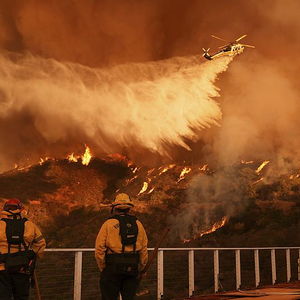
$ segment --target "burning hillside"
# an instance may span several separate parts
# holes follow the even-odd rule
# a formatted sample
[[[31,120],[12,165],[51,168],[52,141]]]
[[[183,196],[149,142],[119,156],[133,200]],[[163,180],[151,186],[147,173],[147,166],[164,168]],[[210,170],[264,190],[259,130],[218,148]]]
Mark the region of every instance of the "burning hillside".
[[[224,226],[230,228],[241,222],[238,217],[247,215],[246,210],[254,206],[255,218],[260,219],[266,210],[275,211],[287,216],[299,214],[299,202],[300,175],[297,170],[281,176],[275,180],[272,176],[272,163],[267,161],[259,163],[251,161],[243,161],[225,169],[212,169],[206,164],[182,165],[172,164],[151,168],[138,166],[120,154],[114,154],[102,159],[92,158],[88,164],[84,164],[84,155],[75,162],[73,153],[68,159],[60,160],[49,159],[36,165],[21,169],[15,169],[0,176],[0,198],[18,197],[26,203],[29,216],[40,223],[51,236],[51,226],[55,226],[56,218],[70,218],[79,209],[88,209],[98,223],[109,214],[108,208],[116,192],[121,191],[130,194],[136,205],[135,210],[145,221],[152,236],[156,229],[166,225],[170,226],[172,230],[171,244],[176,244],[184,242],[201,243],[203,239]],[[90,234],[85,246],[91,245],[94,237]],[[151,224],[153,217],[158,221],[154,228]],[[71,244],[76,239],[72,233],[69,241]],[[253,230],[258,226],[253,224],[249,227]],[[274,224],[279,220],[271,220]],[[56,243],[53,239],[50,244]],[[69,227],[66,220],[65,226]]]

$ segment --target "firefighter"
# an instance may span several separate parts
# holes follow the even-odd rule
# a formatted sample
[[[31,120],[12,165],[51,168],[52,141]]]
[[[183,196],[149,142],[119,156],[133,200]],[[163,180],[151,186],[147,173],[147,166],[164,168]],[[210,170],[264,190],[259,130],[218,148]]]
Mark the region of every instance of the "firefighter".
[[[0,226],[0,299],[5,300],[25,300],[29,299],[29,294],[31,277],[36,257],[42,254],[46,246],[45,240],[37,226],[35,224],[23,217],[22,212],[24,208],[23,204],[17,199],[10,199],[5,202],[1,215]]]
[[[142,224],[135,216],[129,214],[130,210],[134,205],[132,201],[128,195],[124,193],[119,193],[112,204],[111,214],[112,215],[101,227],[96,240],[95,247],[95,257],[99,268],[101,272],[100,281],[100,285],[102,300],[117,300],[120,293],[123,300],[134,300],[139,282],[139,275],[146,265],[148,259],[147,244],[148,242],[146,233]]]

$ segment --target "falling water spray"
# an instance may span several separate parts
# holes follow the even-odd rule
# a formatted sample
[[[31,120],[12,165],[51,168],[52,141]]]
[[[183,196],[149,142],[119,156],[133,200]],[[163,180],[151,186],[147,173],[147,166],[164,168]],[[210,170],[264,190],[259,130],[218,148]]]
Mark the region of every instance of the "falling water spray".
[[[107,152],[118,151],[123,147],[139,145],[166,156],[163,145],[165,142],[188,148],[183,138],[196,139],[195,130],[215,125],[222,117],[221,109],[214,98],[219,96],[218,89],[214,84],[218,74],[226,70],[231,59],[227,57],[208,62],[202,62],[198,56],[172,58],[168,60],[145,63],[126,64],[104,69],[95,69],[77,64],[60,62],[53,59],[47,59],[30,55],[14,55],[7,53],[0,55],[0,119],[3,129],[10,120],[15,119],[14,130],[10,132],[10,139],[5,138],[5,130],[0,130],[1,142],[0,168],[6,167],[4,162],[12,162],[22,155],[47,148],[48,156],[59,143],[69,144],[71,152],[74,141],[95,145],[98,151]],[[22,135],[24,124],[14,117],[24,114],[28,116],[27,120],[36,134]],[[4,150],[12,146],[16,140],[19,146],[18,153],[13,151],[14,155]]]

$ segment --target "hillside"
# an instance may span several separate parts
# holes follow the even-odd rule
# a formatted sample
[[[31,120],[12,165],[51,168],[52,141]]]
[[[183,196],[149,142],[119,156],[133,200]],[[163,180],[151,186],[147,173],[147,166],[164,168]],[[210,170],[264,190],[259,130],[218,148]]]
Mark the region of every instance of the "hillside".
[[[109,205],[117,191],[129,192],[136,205],[135,212],[145,225],[149,236],[150,246],[154,244],[163,228],[168,225],[171,229],[170,235],[164,246],[214,246],[218,247],[251,246],[298,246],[300,223],[300,178],[296,171],[290,171],[275,178],[271,162],[242,162],[229,167],[213,171],[206,165],[179,166],[174,164],[154,168],[138,167],[121,155],[115,155],[103,159],[93,158],[88,166],[82,165],[80,161],[74,162],[67,160],[48,160],[26,168],[15,169],[0,175],[0,195],[1,199],[17,197],[25,203],[28,215],[32,220],[39,224],[47,239],[49,247],[92,247],[100,225],[110,213]],[[209,233],[215,223],[220,228],[214,232]],[[224,220],[224,227],[220,226],[220,220]]]

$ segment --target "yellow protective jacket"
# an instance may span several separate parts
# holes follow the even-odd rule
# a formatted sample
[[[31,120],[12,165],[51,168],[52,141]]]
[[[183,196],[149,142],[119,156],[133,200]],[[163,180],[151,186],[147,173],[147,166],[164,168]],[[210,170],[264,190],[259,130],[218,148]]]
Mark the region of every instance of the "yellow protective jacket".
[[[44,251],[46,246],[46,242],[39,229],[34,223],[30,221],[26,221],[24,225],[24,242],[28,245],[30,250],[32,250],[40,257]],[[6,224],[4,220],[0,220],[0,254],[4,254],[8,253],[8,245],[6,235]],[[1,211],[0,219],[5,218],[13,218],[11,213],[5,211]],[[11,245],[10,253],[14,253],[19,251],[19,245]],[[0,264],[0,271],[5,269],[4,264]],[[13,213],[20,213],[20,210],[14,210]],[[20,250],[25,250],[23,244]]]
[[[95,247],[95,257],[99,268],[101,273],[105,267],[105,253],[122,253],[122,245],[121,241],[119,221],[116,219],[108,219],[101,227],[96,240]],[[148,259],[148,254],[147,247],[148,241],[146,233],[144,228],[141,222],[137,220],[138,232],[137,240],[136,245],[136,251],[138,252],[140,257],[139,268],[140,272],[144,268],[147,263]],[[133,252],[133,245],[125,246],[124,252]]]

